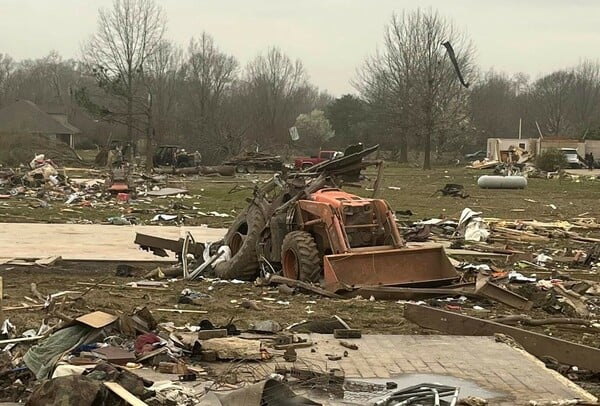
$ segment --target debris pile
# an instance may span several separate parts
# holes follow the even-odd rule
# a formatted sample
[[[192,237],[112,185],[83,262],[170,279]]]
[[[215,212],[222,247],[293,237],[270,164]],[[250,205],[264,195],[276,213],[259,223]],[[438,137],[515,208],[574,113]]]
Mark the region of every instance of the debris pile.
[[[4,207],[30,209],[45,209],[61,215],[78,218],[68,222],[91,223],[102,223],[118,225],[166,223],[180,224],[185,223],[197,223],[208,217],[226,218],[232,216],[228,213],[204,210],[198,206],[198,200],[203,196],[190,194],[186,188],[178,187],[181,183],[167,174],[147,174],[135,172],[131,166],[125,164],[102,170],[90,169],[62,168],[41,154],[35,156],[28,166],[11,169],[0,169],[0,198]],[[44,210],[40,210],[30,216],[23,216],[28,222],[48,219],[43,214]],[[197,200],[190,204],[182,202],[191,199]],[[210,173],[217,174],[218,171],[210,169]],[[94,213],[90,214],[88,209],[93,209]],[[98,213],[107,213],[99,217]]]
[[[284,163],[281,156],[257,152],[247,152],[231,158],[223,163],[224,166],[228,166],[234,168],[237,173],[254,173],[257,171],[282,171],[284,168]]]
[[[26,297],[0,309],[38,311],[44,316],[41,325],[26,329],[1,315],[0,401],[26,401],[32,405],[52,404],[59,399],[69,404],[110,405],[123,401],[136,405],[238,405],[281,404],[283,399],[294,404],[316,404],[320,400],[344,400],[345,392],[365,392],[376,405],[425,404],[433,399],[440,404],[487,404],[486,399],[461,394],[461,387],[428,381],[398,387],[396,383],[350,380],[340,364],[357,354],[373,350],[363,345],[366,326],[358,325],[352,317],[333,315],[334,304],[351,313],[366,309],[383,318],[388,311],[395,325],[408,324],[449,334],[493,336],[495,340],[530,353],[573,381],[596,381],[600,373],[600,282],[597,275],[600,268],[600,227],[595,218],[586,217],[550,222],[486,218],[483,211],[465,208],[457,219],[439,218],[415,221],[404,219],[383,200],[363,198],[340,190],[342,186],[361,181],[361,170],[374,163],[363,159],[377,148],[360,148],[335,160],[318,164],[299,172],[277,174],[264,183],[256,183],[248,206],[237,217],[222,240],[211,243],[197,242],[189,231],[179,239],[160,238],[148,233],[136,233],[135,244],[159,256],[176,253],[178,264],[150,270],[126,264],[117,265],[115,274],[94,282],[76,282],[87,289],[43,294],[35,283]],[[23,198],[40,205],[51,204],[128,207],[106,220],[112,224],[135,224],[138,220],[135,202],[148,201],[151,223],[181,223],[193,214],[229,218],[230,213],[204,212],[184,199],[192,199],[186,189],[163,183],[166,175],[137,175],[122,167],[88,180],[70,179],[42,155],[33,160],[27,174],[3,170],[0,183],[9,199]],[[107,289],[109,297],[142,292],[135,300],[144,305],[130,311],[126,308],[92,308],[85,300],[90,291]],[[445,196],[469,198],[462,184],[448,184],[438,192]],[[306,320],[273,317],[293,310]],[[169,195],[178,199],[168,207],[155,207]],[[236,294],[223,300],[221,286],[228,286]],[[336,345],[324,352],[321,334]],[[554,337],[556,331],[569,331],[569,340]],[[379,188],[379,178],[372,187],[375,196]],[[372,357],[373,369],[380,366]],[[3,297],[0,277],[0,305]],[[111,277],[119,282],[105,283]]]

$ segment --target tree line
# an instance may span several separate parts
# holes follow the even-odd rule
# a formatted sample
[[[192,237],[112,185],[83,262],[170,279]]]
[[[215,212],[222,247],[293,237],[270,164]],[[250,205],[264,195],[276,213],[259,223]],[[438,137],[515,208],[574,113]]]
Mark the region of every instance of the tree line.
[[[360,67],[347,67],[356,70],[352,84],[356,92],[335,99],[312,83],[301,61],[290,57],[277,47],[270,47],[242,66],[236,57],[223,51],[209,33],[203,32],[182,47],[166,39],[167,17],[155,0],[114,0],[112,7],[99,10],[97,30],[84,45],[78,60],[65,60],[55,51],[40,59],[16,61],[6,54],[0,54],[0,108],[21,97],[42,105],[57,103],[67,107],[70,118],[94,142],[103,145],[109,137],[130,141],[144,139],[148,149],[139,152],[150,156],[154,145],[172,142],[201,152],[206,163],[214,163],[247,149],[284,153],[290,150],[314,152],[320,148],[340,148],[351,143],[379,144],[400,162],[418,156],[424,168],[430,168],[432,160],[452,154],[459,155],[484,146],[488,137],[517,137],[520,122],[523,137],[536,137],[540,134],[591,138],[600,137],[600,64],[592,61],[583,62],[575,67],[556,71],[532,81],[524,74],[510,75],[493,71],[481,73],[476,64],[474,46],[467,36],[434,10],[412,10],[393,15],[386,26],[382,44]],[[301,138],[293,140],[288,131],[295,125]]]

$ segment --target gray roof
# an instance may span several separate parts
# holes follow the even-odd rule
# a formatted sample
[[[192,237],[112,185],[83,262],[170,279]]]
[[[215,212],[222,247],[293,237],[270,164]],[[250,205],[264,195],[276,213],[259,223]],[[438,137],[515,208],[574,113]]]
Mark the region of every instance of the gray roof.
[[[63,104],[54,102],[53,103],[39,104],[36,105],[43,111],[47,113],[52,115],[55,114],[62,114],[66,115],[67,114],[67,110],[65,106]]]
[[[73,134],[80,133],[80,130],[70,124],[64,125],[42,110],[37,105],[30,101],[26,100],[18,100],[17,102],[0,109],[0,133],[9,133],[22,134],[26,133],[35,134]]]

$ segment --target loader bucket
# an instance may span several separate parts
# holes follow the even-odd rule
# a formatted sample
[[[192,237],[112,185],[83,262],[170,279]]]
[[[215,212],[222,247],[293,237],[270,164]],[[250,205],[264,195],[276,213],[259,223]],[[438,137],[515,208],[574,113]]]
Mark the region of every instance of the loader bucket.
[[[394,248],[328,255],[324,256],[324,287],[333,292],[371,286],[390,286],[435,287],[450,284],[458,278],[458,274],[450,262],[441,246]]]

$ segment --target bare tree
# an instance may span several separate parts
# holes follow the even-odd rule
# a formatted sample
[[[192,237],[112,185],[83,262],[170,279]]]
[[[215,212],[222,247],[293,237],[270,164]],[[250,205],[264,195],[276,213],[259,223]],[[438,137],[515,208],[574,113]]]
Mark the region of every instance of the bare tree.
[[[478,138],[477,143],[480,145],[485,145],[485,139],[492,137],[506,137],[517,132],[519,117],[517,102],[517,90],[518,84],[505,74],[499,73],[494,71],[490,71],[484,75],[484,77],[473,86],[471,97],[471,107],[472,116]]]
[[[576,132],[581,136],[588,134],[590,130],[597,129],[600,125],[600,65],[598,62],[586,61],[575,68],[574,75],[575,75],[572,92],[572,115],[571,119]]]
[[[538,110],[537,115],[545,129],[549,134],[558,135],[562,135],[574,129],[568,118],[572,110],[572,91],[575,80],[575,74],[570,70],[562,70],[554,72],[539,79],[533,84],[532,93],[533,100]]]
[[[69,101],[69,91],[71,86],[79,80],[81,74],[77,71],[76,62],[72,60],[63,60],[56,51],[52,51],[45,57],[33,60],[26,60],[16,63],[9,60],[4,64],[0,60],[0,92],[12,102],[15,98],[25,98],[39,104],[57,103],[67,105]]]
[[[459,33],[450,21],[443,19],[437,12],[417,10],[410,12],[405,12],[399,16],[394,15],[386,28],[383,49],[373,57],[368,59],[360,71],[355,85],[366,99],[376,100],[385,110],[384,115],[391,133],[400,135],[401,150],[406,154],[407,134],[413,134],[418,147],[422,148],[424,155],[423,168],[428,170],[431,166],[432,141],[436,141],[438,149],[442,147],[451,128],[463,126],[469,115],[467,106],[468,94],[461,86],[451,60],[442,45],[446,41],[450,41],[457,51],[457,62],[467,82],[474,72],[473,59],[473,47],[463,34]]]
[[[104,118],[126,123],[128,140],[133,142],[134,121],[136,117],[144,117],[148,106],[148,95],[145,89],[145,73],[150,59],[160,48],[166,27],[166,23],[161,7],[153,0],[114,0],[112,8],[99,10],[98,25],[97,31],[83,48],[84,59],[105,92],[121,102],[112,109],[105,109]],[[143,124],[137,123],[138,129],[142,128]]]
[[[227,89],[223,96],[221,106],[217,112],[217,116],[219,140],[212,148],[212,161],[217,162],[224,157],[237,154],[242,150],[247,133],[250,126],[249,107],[246,102],[243,83],[235,80],[231,87]]]
[[[182,53],[180,49],[168,41],[162,41],[154,54],[150,56],[145,74],[146,87],[149,95],[146,112],[147,127],[146,132],[146,167],[151,167],[153,163],[154,144],[158,140],[163,140],[168,130],[176,127],[174,116],[177,98],[180,87],[180,77],[182,66]]]
[[[257,144],[282,145],[288,134],[288,128],[292,126],[297,116],[301,113],[311,111],[314,98],[318,93],[309,85],[308,77],[300,60],[293,61],[277,48],[270,48],[265,54],[261,54],[248,64],[245,77],[247,102],[251,109],[250,116],[252,121],[251,134],[252,141]]]
[[[211,36],[204,32],[198,39],[192,39],[189,44],[187,54],[182,73],[185,83],[185,87],[181,89],[186,102],[183,107],[181,121],[189,139],[188,141],[197,148],[202,145],[205,150],[203,156],[209,160],[214,160],[220,153],[219,141],[222,139],[224,122],[228,118],[222,115],[224,104],[233,85],[237,79],[239,66],[235,58],[219,50]]]
[[[15,70],[15,63],[13,59],[9,55],[0,53],[0,108],[7,102],[7,94],[9,93],[9,89],[12,83],[12,76]]]
[[[399,69],[391,69],[388,64],[390,60],[380,53],[371,58],[367,59],[362,67],[358,72],[358,78],[353,84],[360,92],[362,97],[368,104],[368,108],[378,124],[376,129],[380,134],[378,141],[387,149],[393,151],[393,155],[398,157],[400,162],[408,162],[408,134],[414,132],[413,124],[410,112],[412,107],[409,99],[405,97],[408,92],[408,76]]]

